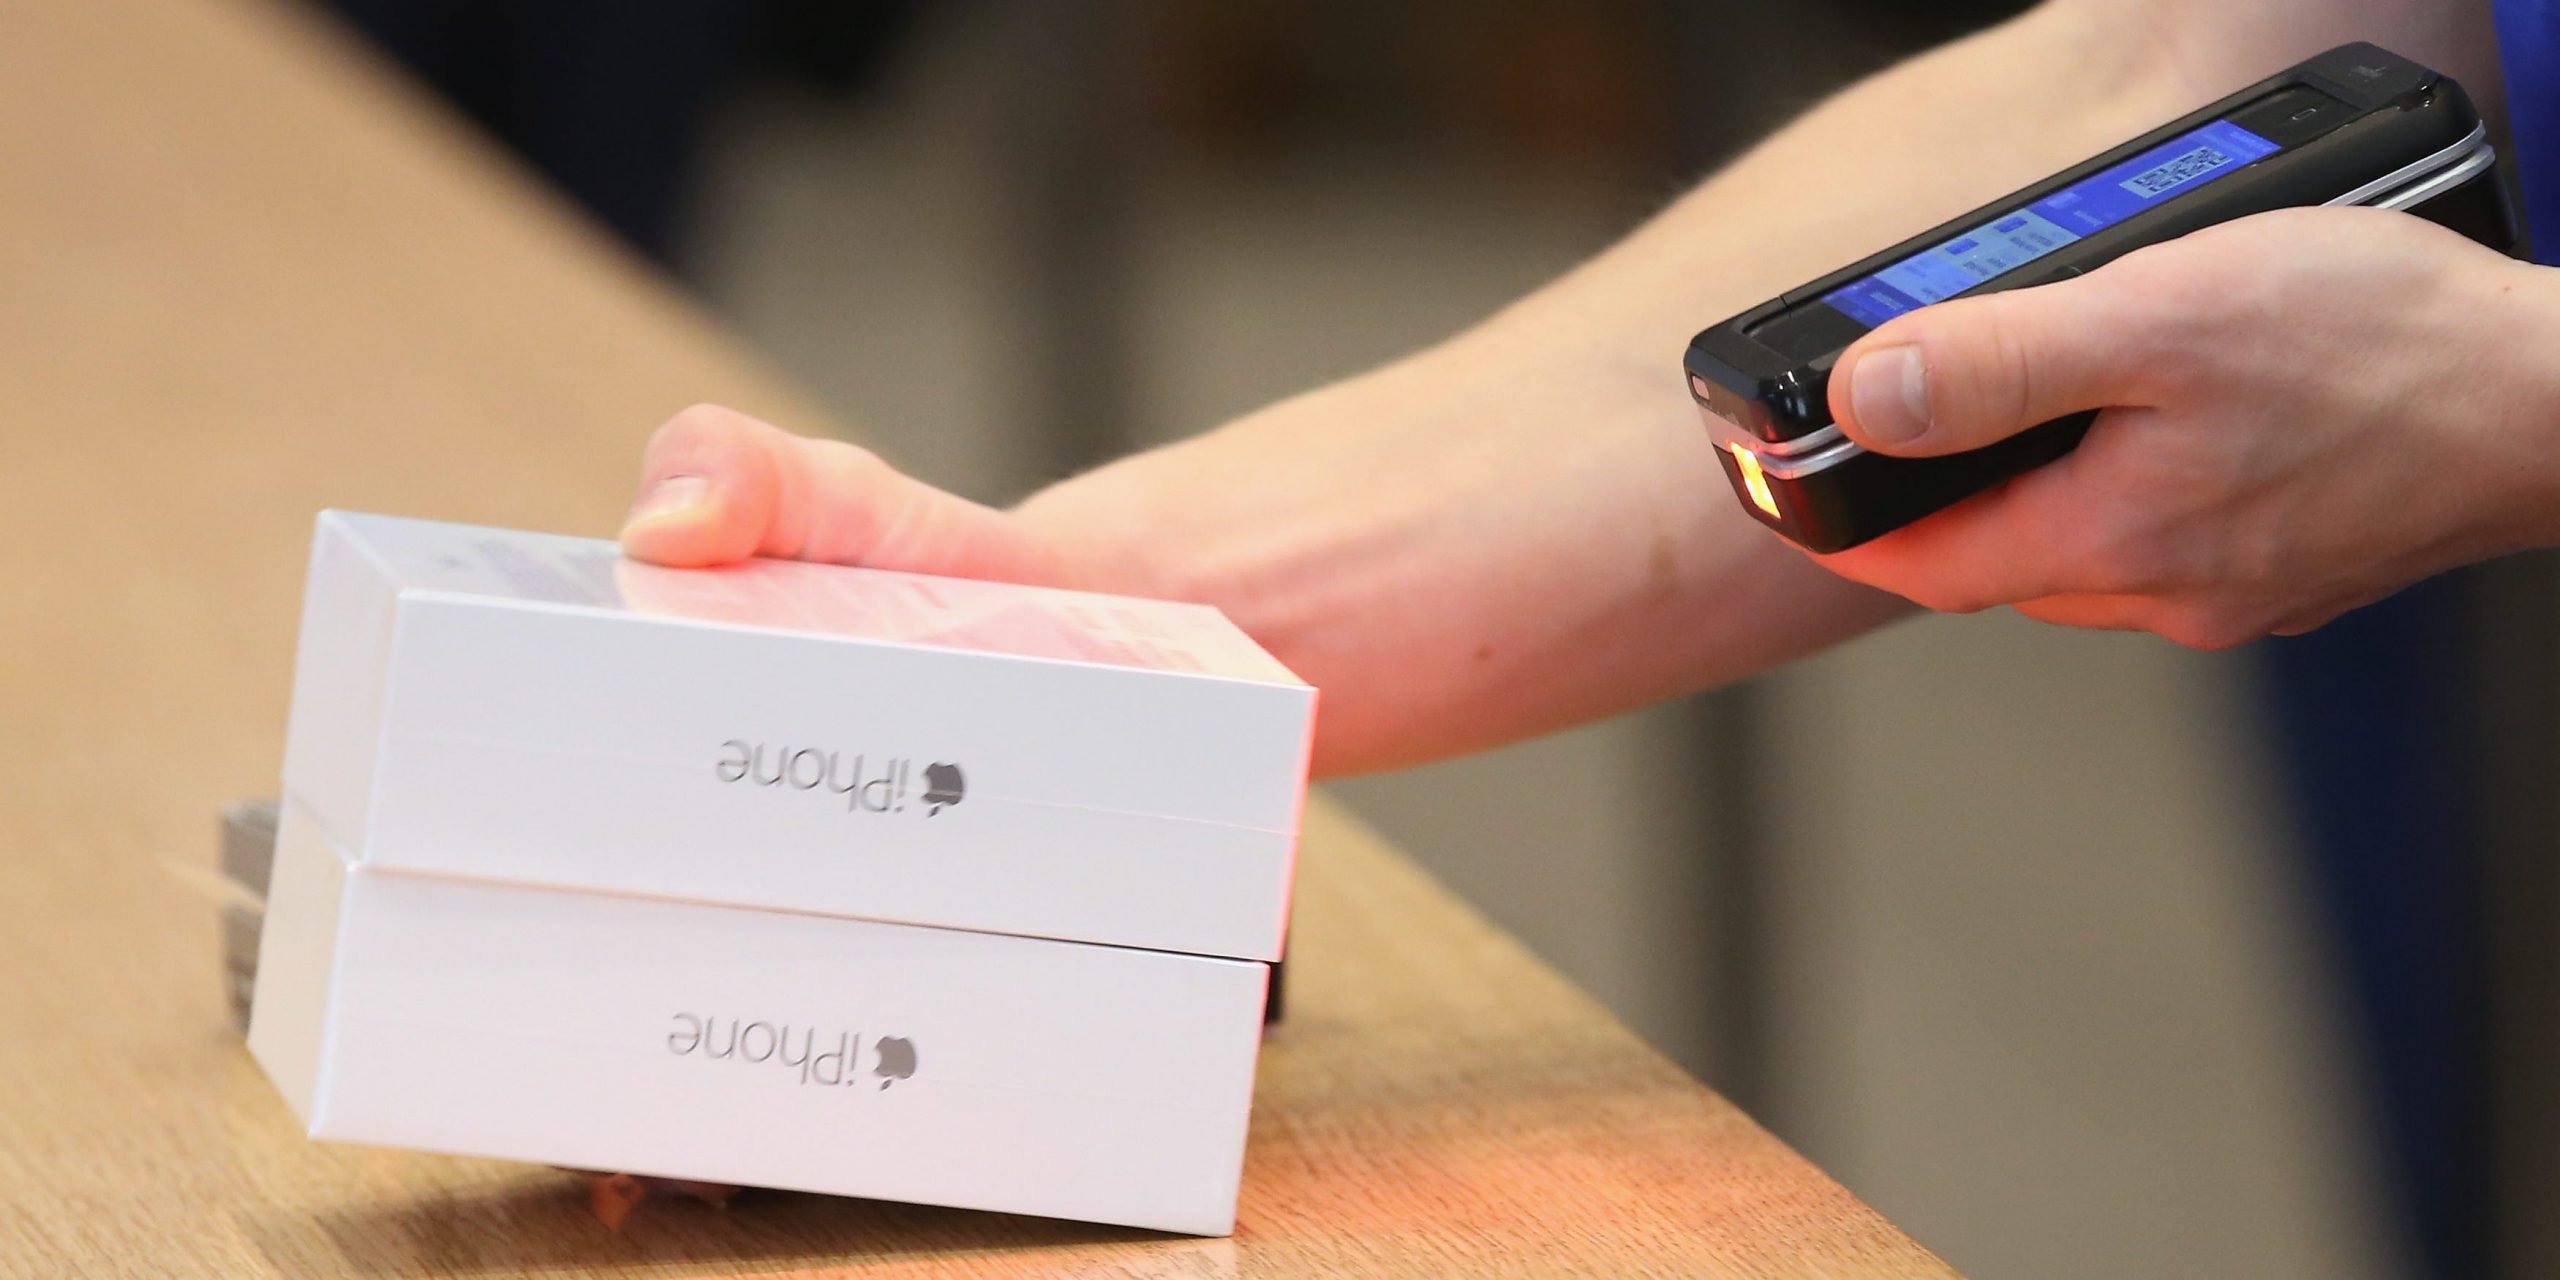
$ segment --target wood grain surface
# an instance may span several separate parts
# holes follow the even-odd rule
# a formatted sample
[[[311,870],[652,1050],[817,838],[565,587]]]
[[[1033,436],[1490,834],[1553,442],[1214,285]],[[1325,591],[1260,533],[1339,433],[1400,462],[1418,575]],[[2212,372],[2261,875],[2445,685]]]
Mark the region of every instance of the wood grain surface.
[[[599,1224],[577,1179],[540,1168],[311,1144],[225,1023],[215,910],[187,871],[211,865],[218,806],[275,788],[302,561],[313,511],[322,504],[574,532],[612,529],[646,431],[675,407],[710,398],[808,429],[825,423],[673,292],[305,9],[237,0],[11,0],[0,28],[0,541],[8,560],[0,622],[0,774],[0,1274],[37,1276],[960,1275],[1124,1276],[1405,1275],[1948,1276],[1945,1266],[1661,1056],[1331,806],[1315,807],[1304,854],[1289,1019],[1265,1048],[1238,1237],[1202,1242],[1030,1219],[768,1192],[726,1208],[648,1200],[616,1231]]]

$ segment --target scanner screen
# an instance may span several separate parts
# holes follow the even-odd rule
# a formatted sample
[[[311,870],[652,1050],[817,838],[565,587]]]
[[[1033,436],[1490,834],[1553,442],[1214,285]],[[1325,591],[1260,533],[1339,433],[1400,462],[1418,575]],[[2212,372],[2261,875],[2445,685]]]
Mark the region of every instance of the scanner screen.
[[[2023,207],[2006,213],[1823,296],[1824,304],[1870,328],[1918,307],[1946,299],[2146,210],[2183,191],[2208,183],[2280,149],[2278,144],[2226,120],[2217,120],[2149,149]]]

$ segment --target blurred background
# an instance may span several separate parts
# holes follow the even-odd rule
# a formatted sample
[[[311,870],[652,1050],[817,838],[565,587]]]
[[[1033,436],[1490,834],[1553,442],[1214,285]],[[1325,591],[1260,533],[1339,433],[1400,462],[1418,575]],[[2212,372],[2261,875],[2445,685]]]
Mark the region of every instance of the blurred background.
[[[2070,634],[2003,615],[1912,622],[1761,682],[1482,757],[1338,786],[1339,796],[1685,1064],[1971,1276],[2392,1278],[2518,1274],[2514,1205],[2549,1204],[2500,1091],[2538,1097],[2548,1020],[2496,1016],[2543,990],[2511,976],[2548,970],[2550,825],[2548,728],[2504,708],[2559,705],[2535,656],[2557,653],[2549,572],[2510,569],[2431,587],[2309,639],[2204,657],[2147,638]],[[1183,435],[1442,338],[1605,245],[1724,158],[1854,77],[2021,7],[1847,0],[1370,0],[850,2],[342,0],[332,7],[699,298],[905,470],[995,504],[1117,453]],[[1678,333],[1662,334],[1666,395],[1678,395]]]

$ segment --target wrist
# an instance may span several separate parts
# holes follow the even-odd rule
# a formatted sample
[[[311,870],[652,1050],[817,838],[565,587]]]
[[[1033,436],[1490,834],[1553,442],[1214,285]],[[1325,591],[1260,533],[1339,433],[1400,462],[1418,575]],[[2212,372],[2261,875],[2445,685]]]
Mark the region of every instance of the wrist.
[[[1310,631],[1341,623],[1343,596],[1382,565],[1416,559],[1410,496],[1415,450],[1396,446],[1422,429],[1417,404],[1429,402],[1401,365],[1274,403],[1202,434],[1128,456],[1046,488],[1017,507],[1013,516],[1060,556],[1075,587],[1216,605],[1275,651],[1304,648]]]
[[[1318,755],[1324,772],[1381,768],[1491,744],[1665,695],[1691,683],[1677,651],[1704,627],[1675,624],[1701,583],[1762,542],[1736,543],[1726,495],[1670,361],[1620,368],[1546,322],[1541,309],[1522,310],[1388,368],[1266,408],[1203,436],[1126,459],[1038,494],[1015,514],[1080,567],[1087,586],[1213,603],[1327,695]]]

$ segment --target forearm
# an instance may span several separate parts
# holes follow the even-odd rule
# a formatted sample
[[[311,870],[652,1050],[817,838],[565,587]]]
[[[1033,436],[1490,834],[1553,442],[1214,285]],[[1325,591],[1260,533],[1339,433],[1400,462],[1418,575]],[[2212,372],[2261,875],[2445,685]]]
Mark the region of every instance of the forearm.
[[[1329,772],[1378,768],[1490,745],[1749,674],[1879,623],[1899,606],[1830,578],[1735,510],[1674,368],[1679,344],[1694,329],[2148,128],[2259,73],[2172,65],[2142,17],[2097,4],[2057,4],[1874,77],[1807,114],[1592,262],[1444,345],[1374,373],[1267,409],[1210,435],[1085,476],[1035,498],[1022,512],[1113,585],[1215,601],[1328,692],[1319,766]]]
[[[2457,564],[2524,550],[2560,547],[2560,269],[2516,260],[2483,265],[2476,278],[2448,284],[2438,308],[2449,316],[2449,334],[2409,362],[2419,367],[2394,392],[2402,405],[2432,407],[2448,431],[2431,460],[2401,481],[2407,491],[2443,491],[2469,517]]]

